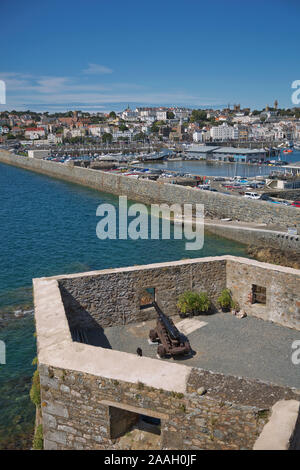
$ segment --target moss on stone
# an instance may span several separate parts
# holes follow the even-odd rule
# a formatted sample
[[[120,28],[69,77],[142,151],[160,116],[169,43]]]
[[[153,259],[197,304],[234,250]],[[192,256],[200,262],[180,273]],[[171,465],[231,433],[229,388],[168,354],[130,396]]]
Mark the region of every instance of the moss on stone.
[[[30,391],[30,398],[33,403],[37,406],[40,407],[41,405],[40,386],[40,382],[39,373],[37,369],[34,373],[32,380],[32,385]]]
[[[43,429],[42,424],[41,424],[36,427],[34,436],[33,441],[33,447],[32,445],[33,450],[43,450]]]

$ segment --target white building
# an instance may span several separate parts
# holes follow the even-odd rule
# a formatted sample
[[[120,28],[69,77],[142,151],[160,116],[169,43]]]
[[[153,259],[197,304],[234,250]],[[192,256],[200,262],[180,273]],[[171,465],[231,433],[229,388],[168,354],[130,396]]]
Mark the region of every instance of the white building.
[[[132,132],[128,130],[127,131],[123,131],[117,130],[118,131],[113,131],[112,136],[113,134],[113,140],[117,140],[121,138],[127,139],[131,139],[132,136]]]
[[[79,128],[69,129],[65,128],[64,131],[64,137],[69,137],[73,138],[78,137],[82,137],[86,135],[86,129],[84,128]]]
[[[90,125],[89,128],[89,134],[95,137],[100,137],[106,132],[104,126],[96,125]],[[108,133],[109,131],[109,126],[108,128]]]
[[[175,116],[176,119],[182,119],[183,121],[188,119],[188,118],[192,113],[192,111],[191,110],[176,108],[173,112]]]
[[[57,136],[54,134],[48,134],[47,140],[49,144],[55,144],[62,143],[62,137],[58,136]]]
[[[143,132],[145,134],[149,134],[151,130],[151,128],[152,127],[148,126],[145,125],[141,127],[141,132]]]
[[[129,107],[123,111],[120,115],[122,119],[127,120],[136,120],[138,113],[137,112],[132,110]]]
[[[27,128],[25,131],[25,138],[32,140],[35,140],[45,136],[45,129],[42,127],[38,127],[36,128]]]
[[[211,127],[210,134],[213,140],[218,140],[222,141],[238,139],[239,135],[239,132],[238,127],[234,126],[230,126],[225,123],[223,125]]]
[[[196,142],[203,142],[203,132],[201,131],[195,131],[193,134],[193,141]]]
[[[152,117],[152,118],[156,119],[156,111],[152,108],[136,108],[136,113],[142,118],[148,118]]]
[[[156,115],[156,119],[160,121],[166,121],[167,119],[167,111],[157,111]]]

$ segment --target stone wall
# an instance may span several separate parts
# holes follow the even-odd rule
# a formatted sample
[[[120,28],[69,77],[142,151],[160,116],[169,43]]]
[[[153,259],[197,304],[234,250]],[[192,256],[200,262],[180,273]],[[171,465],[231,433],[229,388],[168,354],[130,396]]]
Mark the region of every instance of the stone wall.
[[[161,419],[160,449],[194,450],[209,449],[251,449],[269,418],[269,411],[272,405],[280,399],[300,399],[291,389],[270,385],[257,381],[225,376],[197,369],[193,369],[189,379],[187,394],[181,394],[145,386],[142,382],[135,384],[107,379],[80,372],[55,368],[40,363],[41,397],[45,449],[119,449],[121,441],[114,437],[117,431],[126,433],[134,422],[138,413]],[[201,396],[203,385],[207,392]],[[122,429],[117,425],[121,419]],[[123,409],[133,411],[132,415],[127,412]]]
[[[300,253],[300,235],[291,235],[283,232],[260,229],[247,228],[242,226],[233,226],[211,222],[207,219],[205,222],[205,230],[216,235],[236,241],[243,244],[250,245],[272,247],[284,251]]]
[[[145,288],[155,288],[156,300],[164,312],[171,316],[178,313],[176,305],[180,294],[187,290],[206,291],[212,300],[212,311],[218,308],[217,299],[221,291],[227,286],[232,292],[233,297],[247,313],[279,324],[300,330],[300,273],[296,270],[254,261],[243,258],[226,256],[217,258],[204,258],[130,268],[107,270],[91,275],[87,274],[61,278],[59,284],[66,313],[71,328],[87,328],[99,326],[104,327],[132,323],[156,317],[155,311],[151,309],[140,309],[141,294]],[[266,288],[266,305],[256,303],[252,304],[249,297],[253,284]]]
[[[156,300],[166,314],[171,315],[179,314],[176,305],[179,295],[187,290],[207,291],[215,305],[219,294],[226,284],[226,263],[224,259],[214,261],[210,258],[201,260],[169,263],[124,269],[116,269],[108,272],[102,271],[99,275],[65,278],[60,280],[59,284],[65,308],[71,328],[87,328],[94,327],[98,324],[102,327],[131,323],[157,317],[154,309],[140,309],[141,297],[145,288],[154,288]]]
[[[227,286],[232,292],[234,299],[238,301],[241,307],[245,309],[248,315],[251,315],[289,327],[300,330],[300,278],[299,271],[289,268],[285,268],[278,266],[255,262],[250,260],[241,263],[231,260],[227,260],[226,271]],[[266,288],[266,304],[254,303],[249,302],[249,296],[251,293],[252,285],[258,285]]]
[[[0,151],[0,162],[9,164],[87,186],[106,192],[118,195],[126,195],[131,199],[143,202],[147,204],[154,203],[167,203],[171,204],[175,202],[179,204],[190,203],[204,204],[205,210],[211,216],[218,218],[228,217],[237,220],[260,223],[277,224],[279,220],[281,226],[290,227],[295,225],[300,231],[300,211],[294,208],[275,204],[271,206],[268,202],[251,200],[231,195],[227,195],[206,191],[200,191],[182,186],[164,183],[159,183],[149,180],[137,180],[121,175],[62,164],[54,162],[29,158],[21,156],[16,156],[8,152]]]

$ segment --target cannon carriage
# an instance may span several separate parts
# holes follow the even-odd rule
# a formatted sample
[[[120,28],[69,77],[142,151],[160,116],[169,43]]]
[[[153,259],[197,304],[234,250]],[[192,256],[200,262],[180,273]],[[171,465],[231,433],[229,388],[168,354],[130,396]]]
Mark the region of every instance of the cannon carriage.
[[[177,328],[171,318],[164,314],[155,300],[152,304],[156,311],[158,316],[157,321],[156,328],[150,330],[149,337],[152,342],[157,342],[161,343],[158,345],[157,352],[160,358],[170,355],[173,356],[190,354],[192,352],[190,344],[188,340]]]

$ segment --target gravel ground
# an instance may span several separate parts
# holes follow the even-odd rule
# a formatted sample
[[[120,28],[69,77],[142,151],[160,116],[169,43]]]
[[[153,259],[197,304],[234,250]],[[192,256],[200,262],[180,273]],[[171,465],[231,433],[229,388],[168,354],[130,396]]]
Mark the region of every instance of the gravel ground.
[[[196,317],[200,321],[204,321],[208,324],[189,334],[188,337],[194,353],[191,357],[176,358],[176,362],[180,362],[188,366],[197,367],[235,376],[254,378],[280,385],[286,385],[300,389],[300,365],[294,365],[291,359],[293,341],[300,340],[300,332],[252,317],[239,319],[228,313],[219,313],[209,316]],[[157,346],[149,343],[148,338],[149,330],[155,326],[155,320],[136,324],[112,327],[99,331],[88,332],[88,343],[135,354],[138,347],[142,348],[143,355],[161,360],[175,361],[171,359],[159,359],[156,354]],[[174,322],[181,321],[175,317]]]

